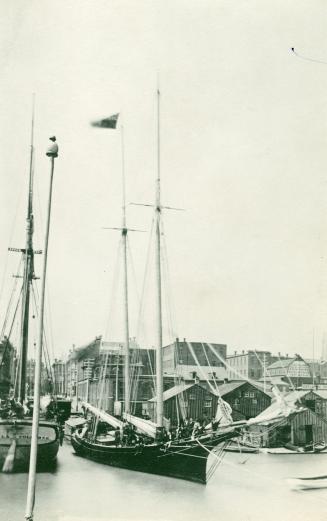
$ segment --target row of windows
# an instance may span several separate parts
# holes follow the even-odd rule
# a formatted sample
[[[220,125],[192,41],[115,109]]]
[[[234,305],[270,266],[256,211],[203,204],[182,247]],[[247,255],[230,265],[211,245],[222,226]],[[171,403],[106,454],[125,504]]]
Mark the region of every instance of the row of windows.
[[[240,400],[237,398],[236,397],[233,403],[233,406],[236,407],[240,405]],[[252,403],[253,405],[257,405],[258,401],[256,398],[252,398]]]

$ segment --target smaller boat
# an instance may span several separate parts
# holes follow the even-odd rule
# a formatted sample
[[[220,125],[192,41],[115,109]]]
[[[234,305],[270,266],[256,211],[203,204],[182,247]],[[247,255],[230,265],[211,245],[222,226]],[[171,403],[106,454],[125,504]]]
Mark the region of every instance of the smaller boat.
[[[303,447],[304,446],[296,446],[291,444],[287,444],[283,447],[267,448],[260,448],[260,452],[271,454],[304,454],[327,453],[327,448],[326,443],[322,442],[308,445]]]
[[[71,417],[65,421],[64,430],[64,436],[69,439],[71,439],[71,437],[75,430],[84,426],[86,422],[85,418],[79,417]]]
[[[272,447],[270,448],[260,448],[260,452],[262,453],[269,454],[305,454],[304,447],[300,448],[300,446],[296,451],[295,449],[291,449],[284,447]]]
[[[250,453],[258,453],[259,451],[258,447],[252,446],[248,444],[245,444],[241,442],[237,442],[237,440],[232,440],[224,449],[225,452],[229,452]]]
[[[293,490],[305,490],[316,489],[327,488],[327,474],[322,476],[306,477],[295,478],[291,478],[287,479],[288,483]]]

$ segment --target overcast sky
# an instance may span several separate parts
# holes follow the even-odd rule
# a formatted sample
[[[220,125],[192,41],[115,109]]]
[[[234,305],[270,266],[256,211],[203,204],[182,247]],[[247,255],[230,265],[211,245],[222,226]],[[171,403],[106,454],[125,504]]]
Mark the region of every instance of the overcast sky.
[[[156,170],[156,86],[159,72],[161,95],[162,204],[186,209],[182,212],[166,211],[164,215],[175,331],[181,339],[227,343],[229,350],[257,348],[311,357],[314,343],[316,356],[320,356],[327,318],[327,65],[299,59],[289,51],[293,45],[302,55],[327,62],[326,25],[327,6],[325,1],[263,0],[86,1],[17,1],[0,3],[1,82],[0,231],[1,319],[4,313],[18,257],[11,253],[7,260],[7,246],[24,246],[32,92],[36,93],[35,152],[35,248],[43,248],[44,224],[50,163],[45,156],[49,136],[56,134],[61,152],[56,161],[48,272],[53,344],[57,356],[102,334],[115,341],[124,336],[107,324],[119,235],[101,227],[121,225],[121,155],[120,130],[93,129],[88,121],[121,112],[125,130],[125,154],[128,201],[151,203],[154,198],[154,181]],[[141,292],[149,233],[129,234],[137,284]],[[129,205],[128,216],[130,227],[151,230],[151,209]],[[136,335],[136,304],[131,302],[131,336]],[[153,306],[149,305],[144,320],[153,323]]]

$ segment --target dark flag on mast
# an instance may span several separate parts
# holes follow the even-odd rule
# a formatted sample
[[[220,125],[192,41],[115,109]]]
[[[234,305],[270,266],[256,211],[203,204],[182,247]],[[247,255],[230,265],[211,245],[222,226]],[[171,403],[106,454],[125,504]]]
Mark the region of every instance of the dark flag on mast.
[[[116,129],[118,117],[119,117],[119,113],[117,114],[115,114],[104,119],[92,122],[91,123],[92,126],[102,128]]]

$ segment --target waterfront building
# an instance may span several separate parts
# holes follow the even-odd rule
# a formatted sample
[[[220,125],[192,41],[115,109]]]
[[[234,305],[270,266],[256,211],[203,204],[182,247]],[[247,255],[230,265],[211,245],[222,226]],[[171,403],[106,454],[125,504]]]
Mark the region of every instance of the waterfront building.
[[[86,401],[98,407],[101,396],[102,408],[111,413],[119,415],[124,401],[124,342],[108,342],[97,336],[93,341],[83,346],[71,350],[66,363],[66,381],[65,386],[67,395],[71,397],[75,394],[79,402]],[[226,344],[207,344],[199,342],[191,342],[191,350],[186,340],[180,341],[176,338],[176,342],[164,348],[164,391],[178,384],[192,384],[202,382],[204,388],[207,384],[207,380],[214,382],[223,382],[226,377],[226,370],[223,363],[226,358]],[[149,417],[149,401],[154,395],[155,349],[142,349],[132,338],[130,342],[130,358],[131,380],[133,384],[131,390],[131,409],[135,415]]]
[[[271,379],[272,383],[274,383],[274,379],[280,379],[285,382],[287,382],[295,389],[301,387],[303,384],[312,383],[313,375],[311,368],[309,363],[303,359],[300,355],[295,355],[295,358],[289,358],[279,359],[267,367],[267,374]]]
[[[26,366],[26,394],[30,397],[32,397],[34,390],[35,374],[35,370],[36,364],[34,359],[28,359]],[[41,393],[44,394],[53,393],[53,384],[51,375],[48,371],[44,363],[42,361],[41,368]]]
[[[72,348],[69,352],[68,357],[66,362],[65,379],[65,393],[68,397],[72,398],[76,396],[77,371],[77,362],[75,354],[75,348],[74,344]]]
[[[69,357],[69,372],[75,371],[76,377],[76,395],[79,402],[86,401],[95,406],[99,406],[108,412],[119,416],[123,409],[124,397],[124,343],[103,341],[101,337],[96,337],[93,341],[72,351]],[[153,369],[155,365],[155,359],[154,350],[142,349],[131,339],[130,344],[130,364],[132,385],[131,390],[131,411],[137,415],[147,415],[147,401],[154,395],[153,376]]]
[[[261,444],[265,447],[282,447],[288,444],[301,447],[307,446],[311,446],[316,443],[318,444],[327,442],[327,421],[321,415],[316,413],[310,408],[305,408],[296,414],[291,414],[285,417],[283,413],[285,406],[293,409],[297,405],[303,405],[302,401],[303,395],[298,390],[283,397],[283,400],[273,402],[262,414],[262,419],[272,417],[276,417],[277,415],[284,416],[284,420],[275,426],[275,428],[268,428],[262,425],[254,425],[249,428],[249,435],[254,434],[257,440],[257,435],[260,434]],[[310,405],[308,400],[306,406]]]
[[[326,361],[322,359],[316,360],[318,359],[307,359],[306,357],[305,362],[309,365],[312,377],[312,384],[313,386],[321,384],[327,384],[327,361]]]
[[[232,409],[232,416],[235,421],[252,418],[259,414],[270,406],[272,399],[272,395],[268,392],[264,392],[262,388],[245,381],[236,381],[230,382],[218,386],[217,395],[219,395],[229,404]]]
[[[54,363],[52,364],[53,378],[54,379],[53,390],[54,394],[63,396],[66,392],[66,364],[65,362],[61,360],[55,359]]]
[[[170,426],[175,427],[184,419],[190,419],[209,422],[216,415],[218,399],[217,395],[209,391],[201,385],[195,383],[189,384],[182,383],[167,390],[163,393],[164,407],[164,417],[170,421]],[[149,399],[149,417],[154,420],[156,416],[156,397]]]
[[[176,338],[175,342],[163,347],[163,370],[165,375],[174,375],[184,381],[205,380],[211,380],[224,381],[227,376],[225,365],[227,346],[223,344],[200,342],[189,342],[185,339],[182,341]]]
[[[292,392],[287,395],[287,400],[297,402],[302,405],[308,408],[320,416],[327,420],[327,389],[322,389],[316,388],[314,389],[305,389],[297,390]]]
[[[226,360],[227,376],[228,380],[238,380],[242,378],[246,379],[259,380],[266,376],[265,368],[271,364],[276,358],[272,355],[270,351],[262,350],[250,350],[246,351],[242,350],[239,354],[236,350],[233,355],[228,355]]]

